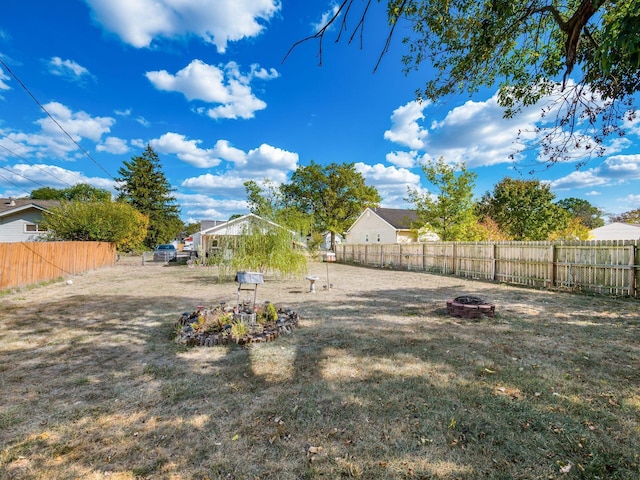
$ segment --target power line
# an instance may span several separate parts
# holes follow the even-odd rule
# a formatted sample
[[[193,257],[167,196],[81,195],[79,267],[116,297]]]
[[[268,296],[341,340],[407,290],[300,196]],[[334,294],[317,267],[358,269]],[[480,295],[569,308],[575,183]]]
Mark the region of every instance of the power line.
[[[42,187],[46,187],[46,185],[42,184],[23,175],[8,168],[9,167],[0,166],[2,169],[6,170],[12,174],[15,175],[19,176],[27,180],[28,181],[33,183]]]
[[[115,178],[96,160],[91,156],[89,152],[82,147],[62,126],[48,111],[17,76],[0,57],[0,63],[10,74],[44,112],[57,126],[89,159],[112,179],[115,181]]]
[[[0,143],[0,148],[2,148],[11,154],[11,155],[24,161],[36,168],[47,174],[56,180],[65,184],[70,187],[73,186],[61,178],[58,177],[46,170],[35,164],[29,160],[17,154],[5,146]],[[7,137],[4,137],[14,143],[17,143]]]
[[[2,179],[6,181],[6,182],[10,184],[29,195],[32,193],[28,191],[23,188],[19,185],[13,182],[7,178],[1,175],[0,174],[0,179]]]

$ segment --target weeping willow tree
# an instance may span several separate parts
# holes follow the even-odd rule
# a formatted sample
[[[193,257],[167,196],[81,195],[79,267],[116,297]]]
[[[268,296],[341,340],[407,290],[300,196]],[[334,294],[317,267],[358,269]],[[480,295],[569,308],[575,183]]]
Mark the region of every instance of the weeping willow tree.
[[[260,224],[254,222],[244,225],[239,235],[232,235],[220,237],[218,244],[218,252],[214,258],[214,262],[219,268],[219,280],[227,280],[233,277],[237,271],[252,271],[266,273],[275,273],[286,276],[300,276],[306,273],[306,256],[303,250],[297,247],[294,242],[292,233],[286,229],[273,225]]]

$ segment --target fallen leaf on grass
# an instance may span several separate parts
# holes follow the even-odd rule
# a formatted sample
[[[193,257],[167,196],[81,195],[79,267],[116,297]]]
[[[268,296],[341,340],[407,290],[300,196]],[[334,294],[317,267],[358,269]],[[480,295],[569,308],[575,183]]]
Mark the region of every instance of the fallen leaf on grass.
[[[237,434],[232,437],[232,441],[236,441],[241,437],[239,436],[241,435]]]

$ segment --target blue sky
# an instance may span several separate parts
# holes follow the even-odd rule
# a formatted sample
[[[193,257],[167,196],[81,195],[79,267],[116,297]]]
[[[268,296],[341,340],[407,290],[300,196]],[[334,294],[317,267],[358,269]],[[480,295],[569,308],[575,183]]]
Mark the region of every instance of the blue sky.
[[[5,2],[0,19],[0,57],[27,90],[4,68],[0,66],[0,196],[27,196],[31,190],[44,186],[64,188],[80,182],[111,190],[123,161],[140,154],[148,143],[155,149],[181,208],[183,220],[222,219],[247,211],[243,182],[248,180],[286,182],[296,167],[311,163],[354,163],[368,183],[378,188],[385,207],[406,208],[407,188],[430,189],[419,168],[422,161],[444,157],[448,162],[462,161],[478,175],[475,194],[478,198],[506,176],[519,178],[509,154],[526,163],[536,162],[537,149],[524,149],[515,142],[518,130],[532,131],[540,121],[539,107],[532,107],[510,121],[503,119],[494,90],[485,90],[473,97],[449,97],[436,104],[415,102],[415,93],[431,75],[427,68],[407,76],[402,73],[400,37],[407,31],[403,25],[377,70],[373,71],[387,35],[384,3],[373,2],[362,40],[347,44],[348,34],[336,45],[337,29],[327,33],[319,66],[319,43],[312,41],[300,45],[283,61],[292,44],[313,33],[335,4],[326,0],[67,0],[63,3],[40,0]],[[578,171],[572,162],[522,177],[548,181],[557,198],[584,198],[610,215],[640,208],[640,147],[640,121],[626,125],[627,137],[610,141],[605,157],[593,159]],[[73,143],[44,110],[74,139]]]

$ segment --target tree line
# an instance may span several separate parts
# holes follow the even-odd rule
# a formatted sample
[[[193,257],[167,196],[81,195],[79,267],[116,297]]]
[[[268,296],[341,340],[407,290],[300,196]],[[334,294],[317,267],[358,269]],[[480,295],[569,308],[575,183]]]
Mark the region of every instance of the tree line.
[[[467,170],[464,162],[452,165],[441,159],[423,164],[422,169],[431,188],[426,191],[409,188],[405,200],[416,210],[417,220],[412,226],[417,238],[435,234],[443,241],[532,240],[588,240],[591,230],[605,225],[604,212],[583,199],[573,197],[556,201],[549,185],[536,179],[526,180],[506,177],[497,183],[492,192],[487,192],[479,199],[474,199],[474,191],[477,174]],[[367,186],[361,174],[355,170],[354,164],[333,164],[322,166],[313,162],[308,166],[298,167],[288,183],[276,187],[268,178],[261,182],[250,181],[245,183],[249,207],[252,212],[300,231],[310,233],[312,245],[319,242],[321,233],[330,231],[333,249],[335,234],[344,234],[366,207],[379,207],[381,198],[375,187]],[[640,208],[617,216],[610,217],[611,221],[640,222]]]
[[[118,251],[127,251],[154,247],[159,244],[171,242],[185,227],[180,217],[180,209],[172,192],[174,191],[163,172],[159,157],[151,147],[147,146],[141,155],[132,157],[130,161],[125,161],[119,170],[115,188],[117,195],[113,201],[111,192],[85,184],[79,184],[66,189],[58,189],[46,187],[31,191],[31,199],[50,200],[60,200],[62,204],[44,213],[42,224],[48,229],[50,240],[101,241],[115,243]]]
[[[427,190],[408,189],[406,200],[416,210],[417,220],[413,226],[417,238],[436,235],[443,241],[532,240],[588,240],[590,230],[604,225],[604,212],[585,200],[573,197],[557,201],[548,184],[534,179],[528,180],[506,177],[478,199],[473,198],[477,174],[468,171],[464,163],[448,164],[443,158],[423,164],[422,170],[431,187]],[[192,233],[199,230],[199,225],[185,225],[180,218],[180,209],[162,169],[159,157],[148,145],[141,155],[134,156],[119,169],[114,201],[109,191],[83,184],[64,189],[43,188],[32,191],[31,199],[58,199],[62,204],[45,213],[43,221],[52,239],[114,242],[120,251],[153,248],[158,244],[171,242],[182,232]],[[317,248],[326,232],[331,233],[331,248],[335,246],[336,235],[344,234],[366,207],[379,207],[383,200],[376,188],[367,184],[353,163],[321,165],[313,161],[308,166],[298,166],[288,182],[278,185],[268,179],[258,182],[251,180],[244,183],[249,211],[308,238],[310,248]],[[611,221],[640,223],[640,209],[610,217]]]

